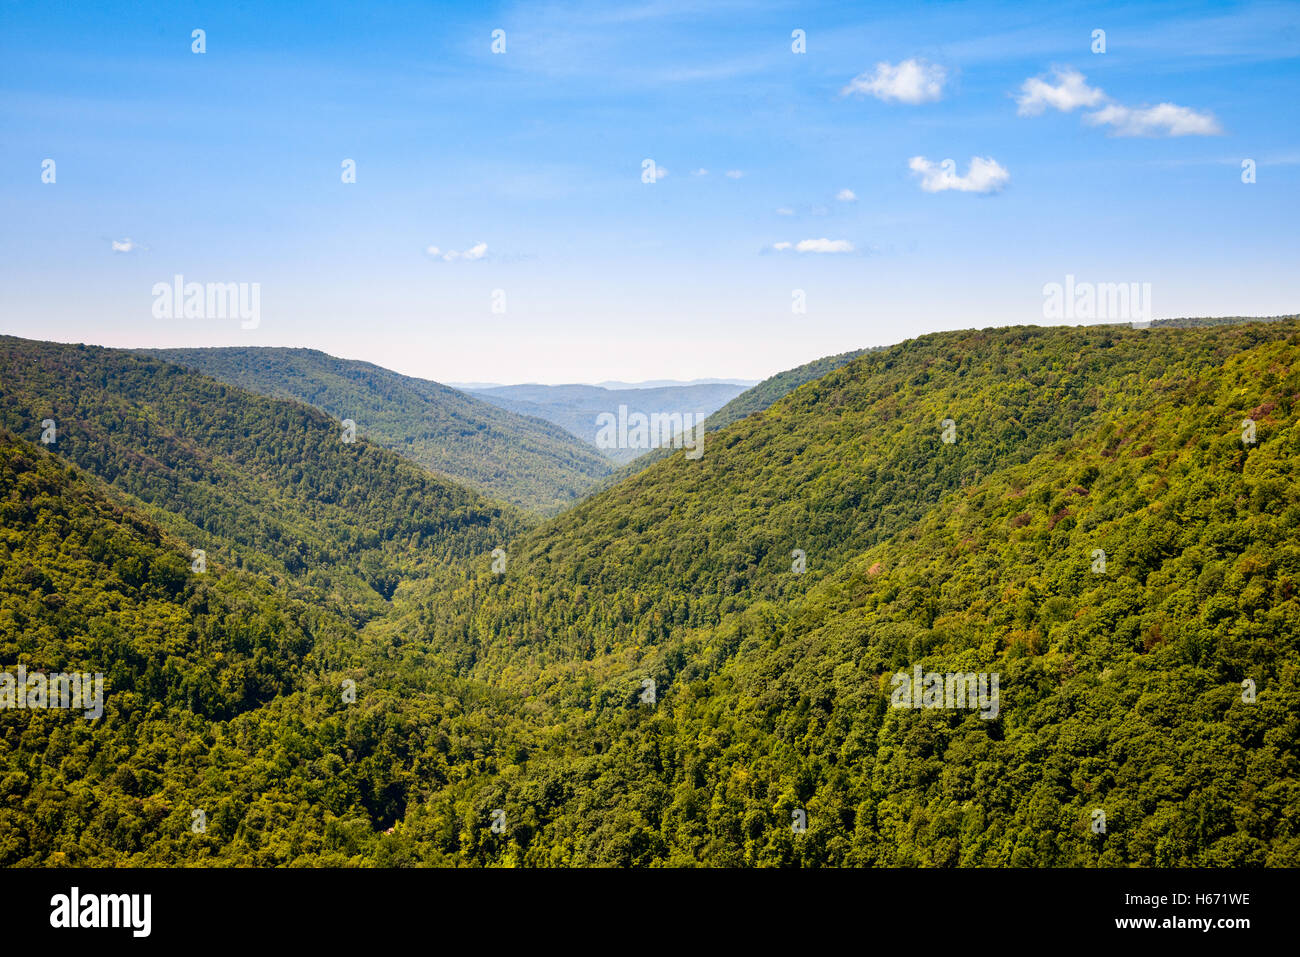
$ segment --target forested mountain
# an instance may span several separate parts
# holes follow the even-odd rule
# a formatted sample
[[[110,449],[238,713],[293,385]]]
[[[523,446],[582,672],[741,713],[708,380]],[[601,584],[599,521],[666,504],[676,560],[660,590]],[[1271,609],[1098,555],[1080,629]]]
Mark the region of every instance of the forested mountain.
[[[755,412],[762,411],[787,394],[805,383],[819,378],[845,365],[867,350],[855,350],[818,359],[774,375],[743,392],[711,415],[707,421],[707,428],[712,431],[718,430]]]
[[[589,385],[514,385],[472,390],[472,395],[521,415],[543,418],[558,425],[590,445],[596,446],[599,431],[597,421],[601,414],[618,415],[620,406],[626,406],[628,413],[697,414],[709,415],[746,390],[744,386],[723,383],[644,388],[613,389]],[[627,463],[645,453],[642,448],[606,448],[598,450],[611,462]]]
[[[1281,322],[1300,318],[1293,314],[1270,317],[1186,317],[1151,320],[1150,326],[1157,328],[1163,327],[1178,328],[1196,328],[1209,326],[1230,325],[1245,323],[1268,322]]]
[[[787,394],[807,382],[812,381],[846,364],[867,350],[857,350],[819,359],[774,375],[743,392],[706,418],[705,433],[714,432],[755,412],[762,411]],[[673,448],[657,448],[635,459],[603,480],[598,488],[607,488],[673,453]]]
[[[33,441],[42,436],[47,419],[55,424],[50,449],[111,485],[175,537],[204,552],[209,563],[242,568],[333,596],[367,615],[379,611],[402,579],[438,570],[450,560],[490,551],[524,525],[514,510],[445,481],[358,436],[348,442],[339,423],[303,404],[255,395],[162,360],[127,351],[0,337],[0,426]]]
[[[65,714],[0,713],[0,813],[26,837],[1,844],[0,863],[937,865],[1300,865],[1300,428],[1300,321],[1194,328],[1016,328],[934,334],[863,355],[708,436],[701,460],[674,454],[541,525],[513,528],[504,569],[473,538],[393,595],[390,612],[361,626],[290,594],[295,578],[281,575],[275,588],[225,567],[208,583],[183,577],[185,544],[169,545],[166,505],[132,494],[165,531],[111,503],[145,469],[124,463],[137,439],[152,458],[160,446],[176,376],[204,397],[185,410],[192,419],[226,387],[158,362],[120,368],[98,350],[23,344],[25,364],[51,370],[25,392],[25,442],[10,439],[1,489],[8,560],[0,584],[0,657],[105,671],[130,637],[82,651],[83,636],[130,635],[159,622],[119,680],[118,711],[96,724]],[[198,618],[196,589],[284,616],[230,637],[233,655],[287,656],[281,682],[216,696],[171,690],[193,669],[179,651],[225,613]],[[129,438],[108,448],[110,489],[50,457],[98,462],[88,451],[34,445],[33,395],[56,386],[65,405],[80,393],[137,395],[86,421],[107,438],[121,422]],[[891,708],[893,675],[924,671],[999,676],[997,711]],[[434,565],[428,539],[408,538],[391,555]],[[336,457],[303,441],[331,476],[356,479]],[[191,834],[190,809],[207,809],[208,832]],[[357,682],[356,703],[338,701],[341,678]],[[10,368],[4,369],[6,421],[14,417]],[[125,628],[111,615],[118,606],[141,620]],[[476,528],[506,529],[510,515]]]
[[[464,674],[527,689],[567,718],[566,748],[408,815],[416,836],[429,837],[429,821],[471,814],[484,788],[526,820],[505,848],[475,849],[472,858],[556,863],[1049,864],[1295,864],[1300,858],[1298,734],[1300,435],[1294,423],[1300,380],[1300,336],[1296,322],[1187,330],[1017,329],[931,335],[860,358],[712,437],[702,461],[673,456],[528,534],[513,546],[508,580],[479,579],[424,602],[416,615],[431,646]],[[892,710],[889,677],[919,665],[927,671],[1001,673],[1003,702],[996,721],[965,712]],[[642,679],[656,681],[657,704],[641,705]],[[808,833],[791,833],[791,810],[807,812]],[[792,573],[792,550],[806,551],[807,573]],[[1110,822],[1104,835],[1091,832],[1096,809]],[[1254,443],[1242,444],[1243,420],[1255,423]],[[1109,557],[1102,573],[1093,572],[1098,547]],[[943,443],[946,419],[955,423],[954,444]],[[1259,698],[1244,703],[1248,678]]]
[[[519,414],[432,381],[405,376],[366,362],[341,359],[310,349],[233,347],[224,348],[141,350],[162,359],[198,370],[219,380],[267,396],[304,402],[339,420],[353,419],[359,435],[485,494],[534,512],[553,513],[576,501],[611,471],[608,462],[589,445],[560,427],[528,414]]]
[[[112,490],[37,445],[0,431],[0,669],[102,675],[102,716],[88,722],[82,709],[0,708],[0,865],[116,865],[168,863],[345,864],[375,858],[376,829],[391,824],[417,789],[435,787],[494,748],[497,725],[527,728],[527,713],[491,689],[471,689],[431,668],[400,674],[388,661],[392,648],[370,643],[326,602],[292,599],[251,573],[214,567],[195,574],[186,544],[174,540],[142,515],[115,502]],[[346,701],[344,681],[354,682],[355,702]]]

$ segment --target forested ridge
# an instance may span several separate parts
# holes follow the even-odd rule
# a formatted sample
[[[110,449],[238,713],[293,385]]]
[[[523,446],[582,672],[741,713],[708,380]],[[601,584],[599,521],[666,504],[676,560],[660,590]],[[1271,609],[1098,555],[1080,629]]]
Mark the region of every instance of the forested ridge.
[[[509,528],[504,574],[476,539],[435,562],[422,541],[394,539],[394,568],[417,570],[365,624],[293,594],[284,582],[228,568],[206,583],[179,576],[170,527],[108,486],[51,456],[82,464],[68,446],[35,446],[31,409],[7,448],[3,657],[56,666],[72,634],[134,634],[95,604],[113,573],[137,618],[160,622],[114,685],[115,711],[96,725],[65,713],[0,712],[5,758],[1,809],[25,840],[4,842],[0,863],[144,863],[584,865],[1224,866],[1300,864],[1300,537],[1299,322],[1185,328],[1012,328],[935,334],[862,355],[708,437],[700,461],[676,453],[545,523]],[[162,653],[167,642],[210,626],[186,617],[198,591],[293,621],[282,683],[208,702],[169,689],[204,663]],[[972,711],[892,709],[890,676],[913,670],[999,674],[1002,702],[991,720]],[[161,577],[122,574],[116,551],[60,552],[98,535],[146,552]],[[85,618],[50,623],[50,597],[79,595]],[[360,459],[329,459],[325,480],[346,482]],[[231,654],[273,654],[274,624],[260,646],[243,642]],[[207,808],[207,833],[190,833],[190,809]],[[337,683],[356,681],[356,703],[338,701]],[[134,703],[160,722],[141,735]],[[150,654],[164,678],[146,683]],[[98,656],[128,655],[121,639]],[[74,536],[37,530],[81,526]]]
[[[577,501],[611,470],[609,465],[595,449],[549,421],[518,414],[432,381],[409,377],[363,362],[341,359],[310,349],[231,347],[224,348],[145,350],[146,354],[198,370],[223,382],[266,395],[306,402],[338,420],[353,419],[360,434],[426,467],[492,497],[538,513],[553,513]]]
[[[850,362],[865,350],[857,350],[832,356],[824,357],[772,376],[740,394],[705,419],[705,432],[717,431],[749,415],[767,408],[789,392],[806,382],[816,379]],[[671,455],[673,451],[671,447],[660,447],[638,457],[598,484],[602,490]]]
[[[126,351],[0,337],[0,426],[34,441],[43,434],[42,421],[54,421],[52,450],[102,479],[191,548],[205,549],[209,562],[247,569],[345,603],[363,617],[379,612],[400,581],[439,571],[449,560],[489,552],[526,523],[516,511],[438,477],[357,436],[348,443],[338,421],[299,403],[261,397],[168,362]]]
[[[518,708],[487,688],[460,693],[461,681],[434,673],[399,673],[386,663],[391,651],[372,644],[329,604],[289,597],[250,572],[213,568],[196,575],[186,549],[142,515],[114,500],[111,490],[43,449],[0,429],[0,668],[104,674],[104,715],[87,722],[81,710],[0,710],[0,865],[224,863],[260,864],[360,862],[355,849],[373,844],[376,825],[393,821],[415,780],[424,788],[468,771],[494,742],[495,728]],[[342,700],[344,679],[361,686],[355,706]],[[412,722],[399,719],[407,707],[418,715],[418,740]],[[194,832],[195,810],[206,816],[204,832]],[[397,753],[411,764],[404,770],[391,763]]]

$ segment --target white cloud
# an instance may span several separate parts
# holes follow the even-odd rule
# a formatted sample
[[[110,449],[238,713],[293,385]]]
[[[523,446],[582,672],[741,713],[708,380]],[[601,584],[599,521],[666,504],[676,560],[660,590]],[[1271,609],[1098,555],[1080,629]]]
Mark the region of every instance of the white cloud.
[[[851,189],[845,188],[839,191],[836,195],[836,199],[841,202],[856,202],[857,198],[856,194]]]
[[[795,211],[789,207],[781,207],[775,210],[777,215],[786,216],[793,216]]]
[[[955,163],[951,160],[945,160],[939,164],[934,163],[924,157],[916,156],[909,161],[909,168],[920,177],[921,188],[928,192],[938,192],[952,190],[967,192],[988,193],[999,191],[1010,179],[1009,172],[990,157],[971,157],[966,176],[957,176]]]
[[[842,94],[854,93],[871,95],[883,101],[896,101],[911,104],[917,104],[940,99],[946,76],[945,68],[920,59],[908,59],[894,66],[886,62],[877,62],[874,73],[865,72],[856,77],[842,90]]]
[[[1112,101],[1101,89],[1088,86],[1085,78],[1078,70],[1054,68],[1055,85],[1038,76],[1025,81],[1017,98],[1018,113],[1023,116],[1040,115],[1048,106],[1066,113],[1080,107],[1101,107],[1084,115],[1084,121],[1093,126],[1110,126],[1114,136],[1151,136],[1216,135],[1223,132],[1213,115],[1170,103],[1162,103],[1153,107],[1131,108]]]
[[[805,239],[796,244],[796,250],[800,252],[825,253],[845,253],[855,251],[852,243],[847,240],[830,240],[822,237],[821,239]]]
[[[1017,97],[1018,113],[1023,116],[1039,115],[1049,106],[1065,113],[1080,107],[1091,107],[1105,102],[1107,98],[1102,90],[1088,86],[1082,73],[1072,69],[1054,68],[1053,73],[1058,82],[1054,85],[1041,77],[1028,78],[1022,85],[1021,92]]]
[[[778,242],[773,244],[772,249],[778,251],[794,250],[800,253],[814,253],[818,254],[831,253],[849,253],[854,251],[854,245],[848,240],[833,240],[825,238],[805,239],[793,244],[789,242]]]
[[[739,179],[744,175],[743,171],[739,170],[728,170],[725,174],[726,177],[733,179]]]
[[[708,175],[708,170],[704,168],[700,168],[693,171],[692,175],[699,176],[703,176]]]
[[[1222,132],[1217,120],[1210,114],[1197,111],[1170,103],[1162,103],[1156,106],[1145,108],[1131,108],[1116,104],[1110,104],[1095,112],[1085,115],[1085,121],[1092,125],[1107,125],[1113,127],[1114,136],[1151,136],[1216,135]]]
[[[483,258],[487,251],[487,243],[479,242],[465,251],[449,250],[441,250],[436,246],[429,246],[426,251],[429,256],[448,262],[459,260],[477,260]]]
[[[113,252],[129,253],[138,248],[138,244],[134,243],[129,237],[122,240],[111,240],[111,248]]]

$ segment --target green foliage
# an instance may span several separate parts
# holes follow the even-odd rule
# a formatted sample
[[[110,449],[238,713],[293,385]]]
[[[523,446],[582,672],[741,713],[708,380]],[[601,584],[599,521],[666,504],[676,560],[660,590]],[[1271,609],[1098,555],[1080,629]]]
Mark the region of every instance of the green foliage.
[[[774,375],[738,396],[709,417],[706,424],[710,431],[719,430],[751,414],[765,410],[777,401],[803,384],[817,379],[844,366],[861,355],[872,350],[855,350],[831,356],[824,357]]]
[[[676,455],[521,538],[506,583],[487,574],[417,607],[428,640],[460,673],[530,691],[567,721],[566,749],[535,757],[495,800],[536,814],[542,823],[510,855],[525,863],[636,863],[779,864],[1022,865],[1295,864],[1300,847],[1296,815],[1299,608],[1297,604],[1300,433],[1293,427],[1300,382],[1300,340],[1295,324],[1174,331],[1012,329],[930,336],[862,357],[711,438],[700,463]],[[995,722],[969,712],[892,710],[889,677],[918,663],[927,671],[1000,672],[1003,702]],[[537,802],[532,781],[563,780],[560,801]],[[658,705],[637,706],[641,677],[657,681]],[[1108,834],[1090,833],[1092,809],[1107,811]],[[1257,421],[1258,444],[1242,446],[1243,418]],[[807,551],[807,574],[790,573],[792,549]],[[941,419],[956,420],[957,444],[940,442]],[[1091,573],[1094,547],[1110,556],[1105,576]],[[808,833],[790,831],[793,808],[807,811]],[[1259,686],[1257,703],[1242,702],[1243,678]],[[504,860],[502,847],[470,859]]]
[[[309,349],[235,347],[229,348],[146,350],[147,354],[197,370],[229,384],[271,397],[306,402],[338,420],[351,419],[357,423],[358,434],[423,466],[486,494],[531,511],[551,514],[573,503],[610,472],[610,466],[592,447],[560,427],[528,415],[520,415],[435,382],[404,376],[365,362],[340,359]]]
[[[427,544],[404,542],[392,553],[429,570],[395,593],[388,612],[361,625],[339,613],[346,603],[296,597],[292,583],[222,568],[204,583],[183,574],[183,549],[111,489],[28,441],[10,440],[0,494],[5,533],[0,598],[0,660],[112,672],[111,712],[93,726],[70,714],[0,713],[0,864],[947,866],[1294,866],[1300,863],[1300,428],[1300,322],[1143,330],[1018,328],[937,334],[862,355],[708,437],[701,461],[675,454],[510,541],[507,573],[494,575],[485,549],[426,560]],[[999,674],[999,713],[891,708],[891,675],[919,664],[925,671]],[[155,417],[164,390],[154,381],[120,406],[120,419]],[[335,482],[355,487],[363,459],[325,459]],[[92,356],[72,356],[59,375],[73,381]],[[207,809],[208,833],[190,833],[190,809]],[[357,681],[357,703],[338,700],[343,678]],[[807,552],[807,573],[791,573],[793,549]],[[956,443],[942,442],[940,421],[955,420]],[[1242,443],[1244,419],[1255,422],[1255,444]],[[791,829],[794,811],[806,813],[806,834]],[[1105,811],[1106,833],[1091,830],[1095,810]],[[253,622],[237,631],[231,609]]]
[[[0,710],[0,865],[248,864],[347,864],[376,859],[377,830],[401,818],[409,798],[480,769],[491,772],[497,728],[509,721],[520,733],[527,728],[516,702],[442,674],[432,665],[400,672],[388,662],[401,639],[360,632],[328,605],[289,598],[250,572],[214,569],[195,575],[184,548],[138,512],[114,502],[109,489],[42,449],[0,430],[0,669],[104,674],[104,715],[93,723],[79,710]],[[357,684],[357,705],[341,700],[345,677]],[[204,833],[192,831],[195,809],[207,815]]]
[[[1151,327],[1190,328],[1196,328],[1212,326],[1241,324],[1247,322],[1279,322],[1300,319],[1300,316],[1292,314],[1272,317],[1206,317],[1158,319],[1151,322]]]
[[[772,376],[737,396],[709,416],[704,423],[706,432],[716,432],[741,419],[766,409],[778,400],[805,383],[819,378],[845,365],[868,350],[855,350],[850,352],[822,358]],[[600,483],[600,489],[605,489],[673,454],[673,449],[659,448],[640,456]]]
[[[40,421],[52,417],[58,430],[52,450],[106,481],[175,537],[207,552],[210,563],[250,570],[296,587],[299,594],[342,600],[358,614],[377,614],[402,580],[434,572],[453,559],[488,553],[524,525],[517,513],[434,476],[363,439],[345,444],[339,423],[301,404],[253,395],[178,366],[125,351],[0,337],[0,425],[34,441],[41,433]]]

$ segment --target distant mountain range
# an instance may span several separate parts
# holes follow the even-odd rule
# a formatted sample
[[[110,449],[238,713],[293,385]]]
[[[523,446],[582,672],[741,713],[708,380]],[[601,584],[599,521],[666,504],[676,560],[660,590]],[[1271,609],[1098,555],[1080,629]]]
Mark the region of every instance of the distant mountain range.
[[[232,385],[277,398],[293,399],[311,405],[340,420],[352,419],[359,433],[423,466],[501,500],[546,515],[577,501],[611,470],[610,463],[591,446],[543,418],[521,414],[432,381],[405,376],[366,362],[338,358],[310,349],[238,347],[230,348],[144,350],[147,354],[197,370]]]
[[[403,375],[364,361],[339,358],[311,349],[266,347],[135,350],[198,371],[223,382],[273,398],[290,399],[312,406],[339,420],[351,419],[360,434],[434,471],[495,498],[540,515],[553,514],[608,483],[616,470],[643,456],[644,448],[597,448],[597,417],[604,412],[616,416],[621,405],[631,412],[688,412],[709,415],[731,407],[735,416],[762,407],[841,357],[826,358],[775,376],[750,389],[740,380],[711,380],[640,387],[625,383],[554,385],[531,384],[472,388],[464,383],[457,387]]]
[[[699,414],[707,416],[746,391],[746,386],[732,383],[714,383],[636,388],[612,388],[596,385],[547,385],[529,384],[469,390],[470,394],[520,415],[541,418],[560,426],[592,446],[597,446],[599,417],[603,415],[617,416],[622,406],[631,414]],[[646,448],[621,447],[598,449],[611,463],[626,464],[646,453]]]
[[[590,385],[611,390],[676,387],[698,385],[739,385],[747,388],[758,384],[759,380],[716,378],[702,378],[704,379],[680,380],[662,379],[637,382],[627,382],[616,380],[610,380],[593,383],[572,383],[560,385]],[[510,386],[508,383],[482,382],[447,382],[449,387],[470,391],[479,391]],[[538,385],[538,383],[523,383],[518,385]]]

